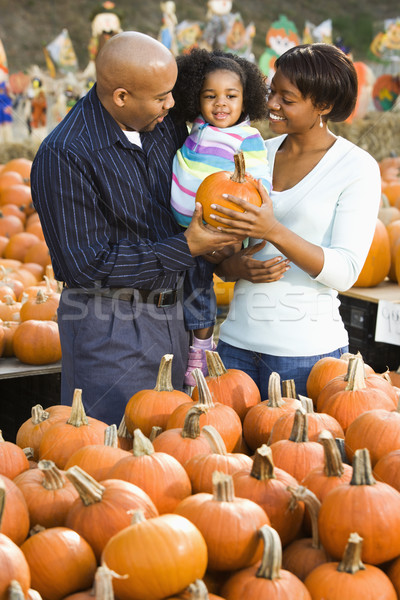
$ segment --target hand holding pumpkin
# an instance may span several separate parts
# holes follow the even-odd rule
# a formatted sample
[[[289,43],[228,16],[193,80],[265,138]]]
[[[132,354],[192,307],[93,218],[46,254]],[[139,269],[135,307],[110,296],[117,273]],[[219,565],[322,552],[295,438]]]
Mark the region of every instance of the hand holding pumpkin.
[[[212,204],[211,207],[215,212],[209,216],[215,222],[215,226],[220,230],[224,227],[228,227],[231,232],[239,235],[243,235],[259,239],[268,240],[271,231],[277,223],[273,211],[272,202],[260,179],[258,182],[258,190],[262,200],[261,206],[257,206],[238,197],[228,194],[223,194],[224,198],[235,205],[244,212],[237,213],[237,211],[218,204]]]
[[[202,214],[202,208],[200,204],[196,203],[195,211],[192,220],[190,224],[184,233],[188,244],[189,249],[193,257],[208,254],[214,251],[222,251],[227,245],[236,243],[243,240],[246,236],[244,234],[228,231],[230,232],[221,231],[203,223]]]

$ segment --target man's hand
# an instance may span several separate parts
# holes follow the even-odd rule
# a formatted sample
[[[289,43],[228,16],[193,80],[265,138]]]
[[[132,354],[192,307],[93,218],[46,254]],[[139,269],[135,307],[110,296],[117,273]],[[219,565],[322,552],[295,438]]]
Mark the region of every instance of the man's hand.
[[[254,283],[265,283],[279,280],[283,277],[285,272],[290,268],[289,261],[280,256],[264,261],[253,258],[253,255],[259,251],[265,246],[266,242],[263,241],[240,251],[223,261],[216,269],[216,273],[226,281],[236,281],[239,279],[244,279]]]
[[[223,231],[218,230],[212,226],[204,225],[202,218],[202,208],[200,203],[196,203],[195,211],[191,223],[184,233],[191,253],[193,257],[210,254],[212,257],[212,252],[218,252],[223,250],[228,245],[240,242],[247,236],[243,235],[230,233],[228,228]]]

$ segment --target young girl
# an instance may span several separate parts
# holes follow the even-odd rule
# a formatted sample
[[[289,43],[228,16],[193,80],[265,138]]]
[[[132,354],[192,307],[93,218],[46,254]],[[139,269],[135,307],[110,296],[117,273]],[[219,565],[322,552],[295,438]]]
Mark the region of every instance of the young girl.
[[[257,179],[261,179],[267,191],[271,190],[271,179],[264,142],[258,130],[250,125],[250,121],[264,119],[267,114],[267,89],[264,76],[256,65],[245,59],[220,51],[209,52],[205,50],[195,49],[188,54],[178,56],[178,78],[173,93],[176,104],[173,110],[176,118],[193,124],[190,134],[174,159],[171,195],[171,206],[178,223],[184,227],[189,226],[195,207],[195,198],[198,187],[205,177],[217,171],[234,171],[234,154],[239,150],[243,150],[247,172]],[[191,371],[197,367],[207,374],[204,350],[213,348],[213,327],[215,322],[216,304],[213,289],[213,264],[200,257],[195,268],[185,277],[185,301],[184,306],[186,327],[193,332],[185,384],[191,386],[195,385]]]

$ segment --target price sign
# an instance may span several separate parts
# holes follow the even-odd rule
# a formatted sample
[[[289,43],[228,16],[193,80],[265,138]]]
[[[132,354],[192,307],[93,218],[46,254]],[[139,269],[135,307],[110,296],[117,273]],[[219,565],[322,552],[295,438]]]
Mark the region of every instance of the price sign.
[[[400,304],[391,302],[390,301],[380,300],[378,303],[378,307],[375,334],[375,341],[398,345],[400,346]]]

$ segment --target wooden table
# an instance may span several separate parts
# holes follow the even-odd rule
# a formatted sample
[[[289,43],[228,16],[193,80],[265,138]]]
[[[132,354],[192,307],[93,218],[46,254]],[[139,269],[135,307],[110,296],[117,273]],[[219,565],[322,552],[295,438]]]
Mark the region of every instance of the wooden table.
[[[369,302],[378,303],[380,299],[396,303],[400,302],[400,286],[396,283],[392,282],[387,279],[377,286],[369,288],[353,287],[349,290],[345,292],[340,292],[340,295],[351,297]]]

